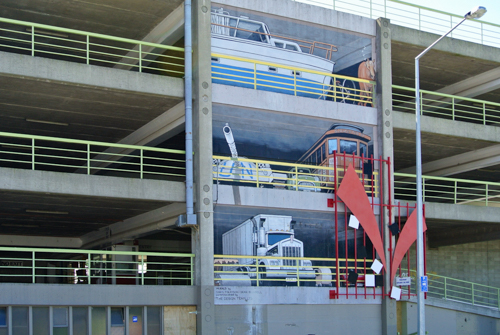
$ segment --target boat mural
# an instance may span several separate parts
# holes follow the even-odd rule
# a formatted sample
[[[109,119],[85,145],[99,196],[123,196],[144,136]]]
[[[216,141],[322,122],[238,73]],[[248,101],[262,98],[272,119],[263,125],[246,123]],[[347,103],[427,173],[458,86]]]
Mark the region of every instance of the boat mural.
[[[211,19],[212,66],[213,82],[216,83],[300,96],[319,99],[327,99],[332,86],[332,77],[318,73],[314,73],[294,70],[286,67],[299,68],[326,73],[333,74],[335,62],[331,60],[333,52],[337,52],[337,47],[331,44],[319,42],[310,42],[272,35],[268,27],[264,22],[252,20],[245,16],[236,17],[221,9],[212,9]],[[234,59],[235,58],[245,58],[275,64],[283,65],[284,67],[261,64]],[[220,54],[228,57],[216,57]],[[316,55],[321,52],[322,56]]]

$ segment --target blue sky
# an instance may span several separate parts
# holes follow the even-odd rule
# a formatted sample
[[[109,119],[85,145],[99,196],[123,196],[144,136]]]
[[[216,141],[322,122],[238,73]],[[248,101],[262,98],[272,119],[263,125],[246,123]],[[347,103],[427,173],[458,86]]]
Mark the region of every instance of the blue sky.
[[[477,2],[469,0],[401,0],[406,2],[416,4],[422,6],[440,10],[454,14],[462,15],[466,13],[476,6],[482,6],[486,7],[488,11],[481,19],[483,21],[500,24],[500,0],[481,0]]]

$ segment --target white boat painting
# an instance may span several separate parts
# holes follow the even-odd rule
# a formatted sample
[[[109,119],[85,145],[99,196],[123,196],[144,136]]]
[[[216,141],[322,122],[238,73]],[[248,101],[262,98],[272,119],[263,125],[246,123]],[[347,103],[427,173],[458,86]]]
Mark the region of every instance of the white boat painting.
[[[252,20],[244,16],[236,17],[221,9],[211,11],[211,33],[212,53],[228,56],[228,58],[212,56],[212,74],[214,83],[250,88],[319,99],[326,99],[331,87],[332,78],[330,76],[267,65],[241,61],[230,57],[245,58],[265,62],[331,74],[334,70],[335,62],[331,60],[332,53],[337,51],[335,46],[327,43],[309,42],[284,38],[279,38],[271,34],[267,25],[263,22]],[[325,58],[312,53],[316,51],[321,50]]]

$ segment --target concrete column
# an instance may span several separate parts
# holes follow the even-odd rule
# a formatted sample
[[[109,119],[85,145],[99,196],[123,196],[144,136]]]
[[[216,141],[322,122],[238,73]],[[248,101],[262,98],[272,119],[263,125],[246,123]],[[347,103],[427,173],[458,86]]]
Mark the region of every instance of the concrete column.
[[[382,171],[384,177],[383,194],[383,204],[394,203],[393,174],[393,164],[394,160],[393,149],[392,84],[391,61],[391,43],[390,20],[380,17],[377,21],[376,45],[377,55],[376,67],[377,71],[377,100],[378,122],[378,134],[381,141],[381,152],[384,159],[390,158],[391,164],[389,168],[384,164]],[[397,335],[397,314],[396,301],[389,298],[384,298],[382,309],[382,334]],[[383,215],[383,219],[384,229],[383,229],[386,258],[386,264],[390,264],[393,250],[389,250],[391,239],[393,248],[395,241],[387,227],[394,221],[394,216],[389,214],[388,208],[384,208]],[[392,286],[390,279],[390,268],[387,268],[385,273],[384,280],[385,293],[389,293]],[[387,177],[390,173],[391,178],[390,182]]]
[[[211,70],[211,32],[210,20],[211,4],[210,0],[193,0],[192,4],[193,38],[193,137],[194,163],[194,196],[196,200],[195,211],[197,215],[198,225],[192,232],[193,251],[195,255],[195,283],[199,289],[197,309],[197,334],[215,334],[213,263],[214,246],[212,190],[212,95]]]

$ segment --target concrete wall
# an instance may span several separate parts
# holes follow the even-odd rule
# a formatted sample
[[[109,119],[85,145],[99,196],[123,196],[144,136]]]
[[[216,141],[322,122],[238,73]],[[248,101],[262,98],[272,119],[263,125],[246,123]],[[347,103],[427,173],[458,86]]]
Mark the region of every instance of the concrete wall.
[[[482,242],[435,248],[427,250],[427,271],[454,278],[470,281],[476,283],[498,287],[500,287],[500,267],[497,265],[500,264],[500,241],[496,241]]]
[[[192,286],[147,286],[125,285],[83,285],[12,284],[6,283],[1,285],[2,293],[0,296],[0,305],[9,306],[26,306],[28,305],[35,306],[121,306],[132,305],[137,306],[146,305],[150,306],[177,305],[196,305],[197,300],[196,293],[196,287]]]
[[[373,335],[382,334],[381,305],[233,305],[231,306],[216,306],[216,326],[217,334],[260,334],[264,335],[285,334],[291,335],[348,334],[368,334]]]
[[[425,324],[426,331],[430,334],[451,334],[464,335],[500,334],[500,319],[496,316],[485,316],[457,310],[449,309],[428,305],[426,305],[425,312],[426,317]],[[418,309],[417,304],[410,302],[400,302],[402,322],[399,326],[399,330],[402,335],[411,334],[417,332],[417,317]]]

